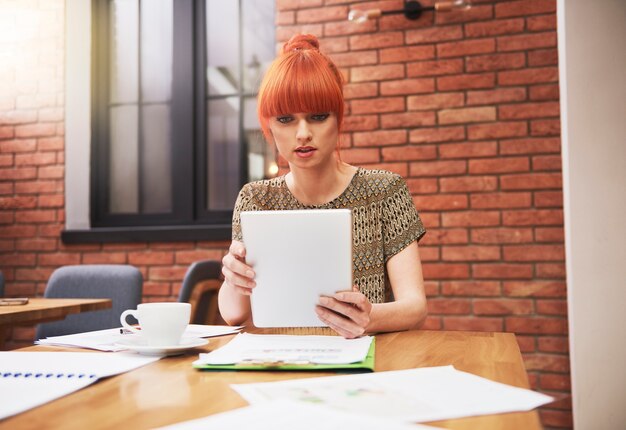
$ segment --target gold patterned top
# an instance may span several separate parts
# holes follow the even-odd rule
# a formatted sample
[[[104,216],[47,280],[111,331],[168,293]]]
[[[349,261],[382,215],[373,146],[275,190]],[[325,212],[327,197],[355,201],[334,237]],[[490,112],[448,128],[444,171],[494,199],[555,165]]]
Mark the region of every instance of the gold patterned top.
[[[398,175],[387,171],[358,168],[351,181],[341,195],[329,202],[321,205],[305,205],[299,202],[287,187],[284,175],[271,179],[248,183],[241,189],[234,208],[232,226],[232,239],[242,241],[239,212],[246,211],[316,209],[351,209],[353,222],[353,280],[360,290],[373,303],[381,303],[389,300],[392,296],[386,274],[385,264],[392,257],[426,233],[404,180]]]

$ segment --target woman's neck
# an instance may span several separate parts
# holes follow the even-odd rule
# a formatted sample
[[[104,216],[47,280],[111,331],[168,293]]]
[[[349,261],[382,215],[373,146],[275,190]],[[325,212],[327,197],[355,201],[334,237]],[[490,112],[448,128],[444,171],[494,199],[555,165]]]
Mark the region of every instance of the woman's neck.
[[[296,199],[303,204],[308,205],[319,205],[327,203],[331,201],[342,194],[349,184],[357,169],[358,168],[342,162],[338,160],[334,163],[329,163],[325,168],[317,169],[292,169],[286,176],[286,182],[287,186]]]

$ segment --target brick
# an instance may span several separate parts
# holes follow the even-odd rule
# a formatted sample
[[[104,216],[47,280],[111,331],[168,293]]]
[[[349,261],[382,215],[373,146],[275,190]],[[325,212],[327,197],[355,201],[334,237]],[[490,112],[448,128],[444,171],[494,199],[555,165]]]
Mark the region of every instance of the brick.
[[[0,254],[0,264],[5,267],[10,266],[34,266],[36,261],[36,254],[16,253],[11,254],[7,253],[2,253],[4,254]]]
[[[381,113],[386,112],[400,112],[405,110],[405,101],[403,97],[380,97],[375,99],[360,99],[351,101],[352,113],[355,114]]]
[[[148,271],[149,276],[147,277],[151,281],[178,281],[182,280],[186,272],[187,268],[185,265],[185,267],[167,266],[169,267],[150,267]]]
[[[452,192],[472,192],[493,191],[497,188],[498,180],[496,177],[486,176],[481,176],[479,177],[464,177],[442,178],[440,180],[440,190],[445,193]]]
[[[276,14],[275,24],[279,26],[296,24],[295,23],[295,12],[293,11],[278,11]]]
[[[377,83],[348,83],[343,86],[344,96],[347,100],[358,98],[362,98],[373,97],[378,95],[378,87]]]
[[[409,133],[409,142],[414,143],[424,143],[447,142],[463,140],[465,139],[465,132],[464,127],[458,126],[452,126],[450,127],[426,128],[411,130]]]
[[[500,186],[502,190],[530,190],[562,188],[562,179],[560,171],[559,173],[536,173],[512,175],[504,175],[500,177]]]
[[[515,87],[511,88],[500,88],[493,90],[489,90],[467,91],[467,106],[473,105],[494,104],[499,104],[505,102],[518,101],[522,101],[526,100],[526,89],[521,87]]]
[[[25,209],[32,208],[36,207],[36,197],[28,197],[20,196],[18,197],[6,197],[0,198],[0,209],[6,210]]]
[[[553,242],[564,243],[564,230],[560,227],[556,227],[552,228],[548,227],[549,228],[535,228],[535,241],[540,243],[543,242]]]
[[[308,8],[312,7],[321,6],[324,2],[324,0],[277,0],[276,6],[278,11],[291,10],[296,9],[296,10]]]
[[[14,183],[3,182],[5,183],[0,183],[0,195],[11,195],[15,193],[20,194],[15,191]]]
[[[195,249],[194,243],[190,243],[162,242],[163,243],[156,242],[152,242],[149,246],[151,250],[160,250],[175,251],[188,250]],[[230,245],[230,241],[224,243],[223,247],[227,250]],[[219,246],[218,243],[220,242],[210,242],[214,246]],[[202,242],[198,242],[198,246],[203,246]]]
[[[440,217],[439,213],[433,212],[420,212],[420,217],[425,225],[427,225],[429,229],[441,227],[439,217]],[[422,178],[418,179],[407,179],[407,182],[420,181],[436,181],[436,179],[430,178],[427,179]]]
[[[527,62],[523,53],[510,53],[508,54],[500,54],[477,56],[466,58],[466,70],[469,72],[482,72],[502,70],[513,69],[518,69],[524,67]]]
[[[64,120],[64,109],[56,107],[54,108],[48,108],[40,109],[38,113],[38,118],[39,122],[56,122]]]
[[[41,266],[49,266],[58,267],[66,265],[76,265],[80,264],[81,260],[81,255],[78,253],[43,253],[38,255],[38,264]]]
[[[0,156],[0,167],[13,167],[14,165],[14,156],[11,154],[3,154],[1,155]]]
[[[569,428],[573,428],[573,414],[569,411],[562,411],[547,409],[541,409],[539,413],[542,424],[548,427]]]
[[[387,148],[382,148],[382,161],[396,161],[427,160],[432,160],[437,157],[436,146],[420,145],[418,146],[407,146]]]
[[[559,117],[559,102],[538,102],[536,103],[526,103],[522,104],[500,105],[498,108],[498,115],[499,119],[509,120],[510,119],[525,119],[551,117]]]
[[[37,112],[33,110],[4,110],[0,112],[0,122],[4,125],[13,125],[33,123],[37,121]]]
[[[467,246],[446,246],[442,248],[442,259],[446,261],[492,261],[500,259],[500,248],[497,246],[482,246],[471,245]]]
[[[559,281],[542,281],[532,280],[534,281],[514,282],[512,281],[503,283],[503,292],[506,296],[515,297],[530,297],[553,298],[566,298],[566,286],[565,282]]]
[[[523,51],[541,48],[556,47],[557,42],[556,33],[557,32],[552,31],[546,32],[531,34],[525,34],[509,36],[504,36],[498,37],[496,41],[497,45],[497,50],[502,52],[513,51]]]
[[[546,352],[565,353],[569,352],[569,343],[567,337],[559,337],[543,336],[538,338],[538,347],[539,351]]]
[[[393,113],[380,115],[381,127],[385,129],[390,128],[411,128],[416,127],[431,126],[435,125],[435,112],[406,112],[404,113]]]
[[[537,300],[536,303],[537,314],[543,315],[562,316],[567,316],[568,311],[567,306],[566,300]]]
[[[17,138],[22,138],[43,137],[52,136],[56,134],[56,125],[48,123],[39,123],[41,124],[20,125],[15,127],[15,134]]]
[[[0,224],[0,237],[5,239],[10,238],[34,238],[36,235],[36,227],[31,225],[17,225],[1,226]]]
[[[515,337],[521,352],[524,353],[534,352],[536,350],[535,345],[535,338],[534,336],[530,336],[516,335]]]
[[[527,157],[499,157],[501,158],[485,159],[481,159],[469,160],[469,170],[470,174],[491,174],[500,173],[525,172],[529,170],[530,164]]]
[[[544,49],[542,50],[534,50],[527,53],[528,59],[528,66],[531,67],[550,66],[554,66],[558,64],[558,54],[557,49]]]
[[[464,299],[444,299],[434,298],[428,300],[428,313],[434,315],[466,315],[471,313],[471,304],[470,300]]]
[[[64,194],[56,194],[54,195],[39,195],[37,199],[38,201],[38,206],[41,208],[63,208],[64,204]]]
[[[467,331],[502,332],[504,326],[501,318],[493,318],[483,317],[479,318],[473,317],[444,317],[444,324],[443,328],[446,330],[456,330]]]
[[[407,143],[407,137],[406,130],[381,130],[372,132],[354,133],[353,136],[353,142],[355,146],[379,146],[402,145]]]
[[[143,285],[143,292],[144,296],[169,296],[171,293],[171,282],[145,282]]]
[[[539,85],[531,86],[529,90],[529,99],[537,101],[546,100],[559,100],[560,95],[559,88],[557,84],[548,84],[546,85]]]
[[[105,253],[100,252],[96,253],[82,253],[82,264],[127,264],[127,257],[126,253],[122,252],[107,252]]]
[[[6,126],[0,125],[0,139],[10,139],[15,137],[15,131],[13,126]]]
[[[19,251],[55,251],[57,248],[57,239],[51,239],[33,238],[31,239],[21,240],[17,240],[16,243],[15,249]]]
[[[478,73],[476,74],[468,74],[452,76],[447,76],[437,77],[437,89],[440,91],[451,91],[455,90],[468,89],[491,88],[495,86],[495,73]]]
[[[357,131],[374,130],[379,128],[379,121],[377,115],[351,115],[344,118],[342,126],[342,131],[346,132],[353,131]]]
[[[37,168],[38,174],[38,179],[62,179],[64,176],[64,166],[58,166],[55,165],[51,166],[46,166]]]
[[[30,223],[37,224],[55,222],[56,220],[56,210],[46,210],[38,209],[40,210],[28,211],[20,211],[16,213],[18,216],[18,224],[28,224]]]
[[[368,51],[351,52],[343,53],[334,53],[329,56],[338,67],[342,67],[361,66],[375,64],[378,62],[378,56],[376,51],[372,50]]]
[[[400,64],[388,64],[384,65],[366,66],[351,68],[351,82],[360,82],[397,79],[404,77],[404,66]]]
[[[36,178],[37,174],[37,169],[33,167],[23,167],[25,168],[20,168],[0,169],[0,180],[23,180],[32,179]]]
[[[445,109],[438,112],[438,120],[439,124],[454,124],[478,122],[496,121],[496,107],[477,107],[475,108]]]
[[[445,227],[472,227],[495,226],[500,224],[500,211],[480,211],[472,210],[474,211],[442,213],[442,225]]]
[[[435,58],[435,48],[431,45],[418,45],[416,46],[408,46],[393,48],[389,48],[380,50],[380,63],[405,63],[409,61],[428,60]]]
[[[48,269],[40,268],[34,268],[31,267],[23,269],[21,268],[15,271],[15,281],[40,281],[47,282],[51,275],[54,269],[52,268]]]
[[[491,263],[472,264],[472,271],[474,279],[531,279],[533,275],[532,265],[528,264],[509,264],[501,263],[497,264]]]
[[[410,176],[414,177],[431,176],[439,177],[439,176],[463,174],[467,172],[466,162],[462,160],[440,160],[435,161],[427,161],[410,163]]]
[[[531,228],[479,228],[471,230],[471,240],[473,243],[488,244],[502,244],[525,243],[529,243],[533,241],[533,232]]]
[[[557,82],[558,80],[558,69],[555,67],[544,67],[540,68],[530,68],[518,70],[502,71],[498,72],[498,84],[506,86],[519,85],[525,85],[542,83]]]
[[[520,33],[524,31],[524,18],[515,18],[517,19],[496,20],[483,22],[469,23],[465,25],[465,33],[466,37],[476,38],[509,34]]]
[[[360,148],[358,149],[346,149],[341,151],[341,159],[346,162],[350,164],[354,164],[371,163],[377,162],[381,160],[380,154],[380,150],[377,148]]]
[[[532,209],[530,210],[522,210],[504,211],[502,215],[503,219],[503,225],[508,226],[546,225],[556,225],[558,226],[563,225],[563,211],[555,209]]]
[[[424,27],[432,25],[433,19],[433,13],[426,11],[418,21],[406,19],[403,15],[395,15],[383,16],[378,19],[378,27],[380,32],[395,30],[408,30],[413,29],[416,27]],[[395,9],[402,9],[401,5]],[[391,4],[395,2],[384,2]]]
[[[569,364],[569,359],[567,356],[548,354],[533,354],[528,356],[526,355],[523,356],[524,361],[527,371],[537,370],[541,371],[564,372],[569,372],[570,369]]]
[[[537,245],[508,245],[503,248],[505,261],[564,261],[565,259],[564,245]]]
[[[348,37],[336,37],[330,38],[326,38],[320,39],[320,48],[321,52],[328,54],[339,52],[345,52],[349,50],[348,45]],[[344,78],[345,80],[345,73]]]
[[[445,279],[466,279],[469,275],[469,267],[467,264],[453,263],[423,263],[423,268],[424,278],[432,280]]]
[[[291,37],[297,34],[314,34],[321,35],[323,31],[323,25],[319,24],[312,24],[308,25],[301,25],[283,26],[277,27],[276,34],[276,42],[284,42],[288,41]],[[328,53],[329,51],[325,50],[322,52]],[[347,49],[347,40],[346,42],[346,51]],[[320,43],[321,46],[321,40]]]
[[[453,210],[464,209],[468,207],[467,196],[458,194],[448,194],[444,195],[437,195],[421,196],[417,199],[416,206],[426,211],[431,210]]]
[[[565,264],[559,263],[543,263],[539,264],[536,264],[536,277],[540,278],[565,279],[566,273]]]
[[[439,145],[438,149],[440,158],[444,159],[453,158],[470,158],[496,156],[497,152],[497,143],[494,141],[486,141],[484,142],[475,142],[453,143]]]
[[[33,139],[18,139],[16,140],[0,141],[0,153],[19,153],[34,152],[37,148],[37,140]]]
[[[442,326],[441,317],[429,316],[428,316],[425,321],[421,328],[423,330],[441,330]]]
[[[475,315],[530,315],[533,311],[533,304],[532,300],[526,299],[476,299],[473,303],[473,310]]]
[[[357,50],[383,48],[394,46],[399,46],[403,44],[403,33],[399,31],[394,32],[390,32],[376,33],[364,35],[359,35],[351,36],[349,40],[351,50]]]
[[[496,281],[447,281],[441,283],[442,293],[445,296],[457,296],[480,297],[492,297],[500,295],[500,283]]]
[[[463,60],[459,59],[449,59],[447,60],[442,60],[424,61],[409,63],[406,64],[407,73],[407,77],[417,77],[434,76],[453,75],[463,73]]]
[[[426,95],[412,96],[408,97],[407,102],[407,106],[409,110],[427,110],[447,108],[464,106],[464,95],[460,92],[455,93],[438,93]]]
[[[421,79],[407,79],[392,81],[381,82],[380,87],[381,95],[403,95],[427,93],[431,93],[435,91],[435,83],[433,78],[423,78]]]
[[[534,317],[507,317],[505,323],[505,330],[510,332],[530,334],[563,334],[567,333],[567,320],[558,318]]]
[[[520,121],[511,121],[507,122],[499,121],[491,124],[475,124],[467,126],[468,132],[468,138],[472,140],[497,139],[511,137],[517,137],[526,136],[528,133],[526,122]]]
[[[163,252],[152,251],[150,252],[128,252],[128,263],[132,265],[169,265],[173,264],[174,260],[174,256],[172,252],[162,251]]]
[[[483,38],[479,39],[473,39],[437,44],[437,58],[461,57],[478,54],[490,53],[495,51],[495,39],[488,39]]]
[[[533,136],[560,136],[561,129],[560,128],[560,120],[533,120],[530,124],[530,134]]]
[[[446,229],[429,228],[428,233],[421,241],[420,243],[424,245],[435,245],[466,244],[468,241],[468,235],[467,230],[458,228],[456,229],[444,228]]]
[[[540,192],[534,192],[534,206],[539,208],[546,207],[550,207],[563,208],[563,195],[562,191],[542,191]]]
[[[544,153],[559,153],[561,146],[560,138],[528,138],[524,139],[517,139],[501,140],[499,145],[500,147],[500,154],[505,155],[539,154]]]
[[[444,13],[435,14],[435,21],[437,25],[440,25],[450,23],[455,23],[475,21],[481,21],[489,19],[493,17],[492,5],[474,5],[471,9],[465,10],[457,10]]]
[[[531,206],[531,193],[510,193],[496,192],[494,193],[490,193],[472,194],[470,197],[470,206],[474,209],[489,209],[512,208],[523,208]]]
[[[548,13],[556,13],[556,2],[551,0],[535,1],[520,0],[516,1],[503,3],[495,3],[495,17],[500,18],[532,15]]]
[[[35,180],[33,181],[21,181],[15,183],[15,192],[18,194],[42,194],[62,192],[63,190],[63,185],[61,181],[51,180]]]
[[[15,166],[41,166],[54,164],[56,161],[56,154],[49,152],[42,152],[38,153],[19,154],[15,155]]]
[[[407,178],[406,182],[409,189],[412,194],[430,194],[438,192],[437,179],[433,178]],[[429,228],[436,226],[428,222]],[[426,225],[426,222],[423,218],[423,221]]]
[[[407,44],[418,44],[425,43],[429,44],[434,43],[452,40],[457,40],[463,37],[462,27],[459,25],[454,25],[450,26],[435,26],[422,29],[408,30],[405,34],[405,40]]]
[[[347,21],[343,21],[329,22],[324,24],[324,36],[340,36],[364,33],[370,33],[376,31],[376,20],[369,20],[364,23],[356,25],[352,22]]]

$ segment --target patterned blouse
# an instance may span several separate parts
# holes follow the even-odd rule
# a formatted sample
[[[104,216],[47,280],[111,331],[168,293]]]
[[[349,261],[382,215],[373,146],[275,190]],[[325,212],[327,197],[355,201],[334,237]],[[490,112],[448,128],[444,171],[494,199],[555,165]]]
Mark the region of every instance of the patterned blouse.
[[[246,211],[269,210],[326,209],[351,209],[353,216],[353,281],[372,303],[381,303],[392,299],[391,290],[386,275],[385,262],[426,233],[405,182],[399,175],[383,170],[370,170],[359,168],[350,183],[341,195],[329,202],[321,205],[304,205],[295,198],[286,185],[285,176],[248,183],[243,187],[238,196],[233,213],[232,230],[232,239],[242,241],[239,212]]]

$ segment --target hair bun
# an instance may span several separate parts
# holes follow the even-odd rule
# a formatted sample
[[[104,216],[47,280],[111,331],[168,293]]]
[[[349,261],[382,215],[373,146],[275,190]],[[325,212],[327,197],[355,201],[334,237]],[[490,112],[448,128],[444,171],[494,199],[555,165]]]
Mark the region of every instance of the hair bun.
[[[283,45],[282,53],[284,54],[298,50],[307,50],[311,49],[319,51],[319,42],[316,36],[311,34],[297,34],[292,36],[290,40]]]

